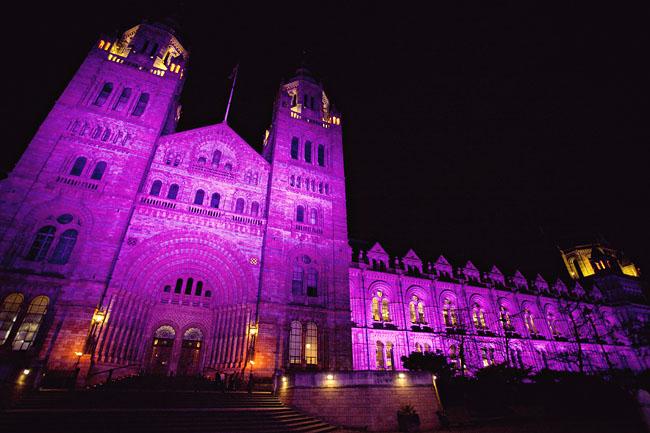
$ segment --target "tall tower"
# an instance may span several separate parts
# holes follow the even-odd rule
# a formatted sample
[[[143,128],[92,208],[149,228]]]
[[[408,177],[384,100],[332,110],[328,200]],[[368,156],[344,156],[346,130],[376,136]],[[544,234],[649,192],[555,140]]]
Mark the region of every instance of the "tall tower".
[[[262,260],[262,273],[258,314],[260,325],[256,353],[256,366],[269,371],[273,369],[351,369],[350,314],[348,280],[349,250],[347,233],[345,185],[340,117],[334,110],[322,87],[305,68],[300,68],[293,79],[280,87],[275,103],[272,123],[265,140],[264,156],[271,164],[267,229]]]
[[[128,30],[118,39],[104,37],[97,41],[40,127],[9,177],[0,186],[0,254],[2,265],[3,292],[20,293],[22,305],[16,309],[18,316],[27,314],[27,307],[37,296],[47,319],[35,325],[38,332],[30,334],[12,326],[2,330],[0,341],[4,353],[28,351],[52,368],[69,368],[77,359],[74,352],[83,351],[94,310],[109,280],[134,204],[134,200],[150,163],[158,136],[174,130],[179,112],[178,100],[182,86],[187,53],[175,37],[173,29],[165,25],[144,23]],[[13,322],[21,323],[23,317],[17,317]]]

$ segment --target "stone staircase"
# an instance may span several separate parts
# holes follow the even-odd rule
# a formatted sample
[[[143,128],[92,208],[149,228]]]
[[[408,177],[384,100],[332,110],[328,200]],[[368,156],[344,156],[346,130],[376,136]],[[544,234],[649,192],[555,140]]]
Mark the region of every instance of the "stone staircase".
[[[256,392],[252,394],[237,392],[161,390],[157,391],[137,390],[106,389],[101,390],[67,391],[39,391],[28,394],[0,414],[0,432],[15,433],[45,432],[50,433],[140,433],[261,432],[293,432],[316,433],[333,432],[336,428],[319,420],[299,413],[285,406],[269,393]]]

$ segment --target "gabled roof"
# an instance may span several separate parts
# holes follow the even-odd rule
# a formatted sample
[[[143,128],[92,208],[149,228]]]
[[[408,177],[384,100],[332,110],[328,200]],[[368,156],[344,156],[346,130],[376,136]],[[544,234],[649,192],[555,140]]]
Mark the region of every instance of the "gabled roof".
[[[418,256],[414,251],[413,249],[409,249],[405,256],[404,255],[403,259],[411,261],[416,261],[421,262],[421,260]]]
[[[470,261],[468,260],[466,264],[465,265],[465,270],[469,270],[478,272],[478,270],[474,264]]]
[[[368,253],[372,253],[377,254],[389,256],[388,255],[387,253],[380,244],[379,242],[376,242],[368,252]]]
[[[535,281],[535,283],[538,287],[543,286],[548,287],[548,284],[546,280],[538,273],[536,276]]]
[[[516,270],[513,276],[514,279],[522,280],[526,281],[526,279],[523,275],[519,270]]]
[[[451,267],[450,263],[449,263],[445,257],[441,254],[435,262],[434,265],[434,267]]]
[[[495,274],[501,276],[503,276],[503,273],[495,266],[497,265],[493,265],[490,271],[490,273]]]

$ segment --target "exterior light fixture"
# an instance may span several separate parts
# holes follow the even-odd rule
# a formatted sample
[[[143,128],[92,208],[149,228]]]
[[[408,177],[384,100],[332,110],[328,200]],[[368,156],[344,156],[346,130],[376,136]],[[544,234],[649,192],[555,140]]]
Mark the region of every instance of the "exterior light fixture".
[[[305,346],[306,349],[310,349],[311,348],[311,344],[309,343],[308,342]]]
[[[98,324],[103,322],[105,318],[105,314],[104,312],[100,310],[96,310],[94,314],[92,319],[93,321],[94,322]]]
[[[331,380],[330,381],[334,379],[334,376],[331,374],[329,374],[326,376],[327,380]]]
[[[24,369],[22,373],[24,374],[22,375],[29,375],[31,371],[30,369]]]
[[[250,324],[249,327],[249,335],[252,336],[256,336],[258,333],[259,329],[257,324]]]
[[[250,360],[249,362],[252,366],[253,364],[254,366],[255,362],[254,360]]]
[[[435,375],[433,375],[433,380],[437,380],[437,376]]]
[[[78,351],[76,353],[75,351],[75,355],[78,357],[81,357],[83,354],[83,352]]]
[[[399,379],[403,379],[407,376],[403,373],[399,373],[398,376]],[[435,379],[435,376],[434,377]]]
[[[288,377],[284,376],[282,378],[282,382],[285,382],[286,383],[288,379],[286,378]]]

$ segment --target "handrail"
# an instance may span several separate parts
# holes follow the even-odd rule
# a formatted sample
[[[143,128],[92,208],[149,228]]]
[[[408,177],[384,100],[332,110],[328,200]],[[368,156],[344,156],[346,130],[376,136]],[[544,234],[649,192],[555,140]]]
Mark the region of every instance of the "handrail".
[[[97,372],[93,372],[86,377],[91,377],[97,375],[108,372],[111,373],[116,370],[127,368],[135,366],[139,366],[141,364],[135,363],[123,366],[115,367],[105,370]]]

